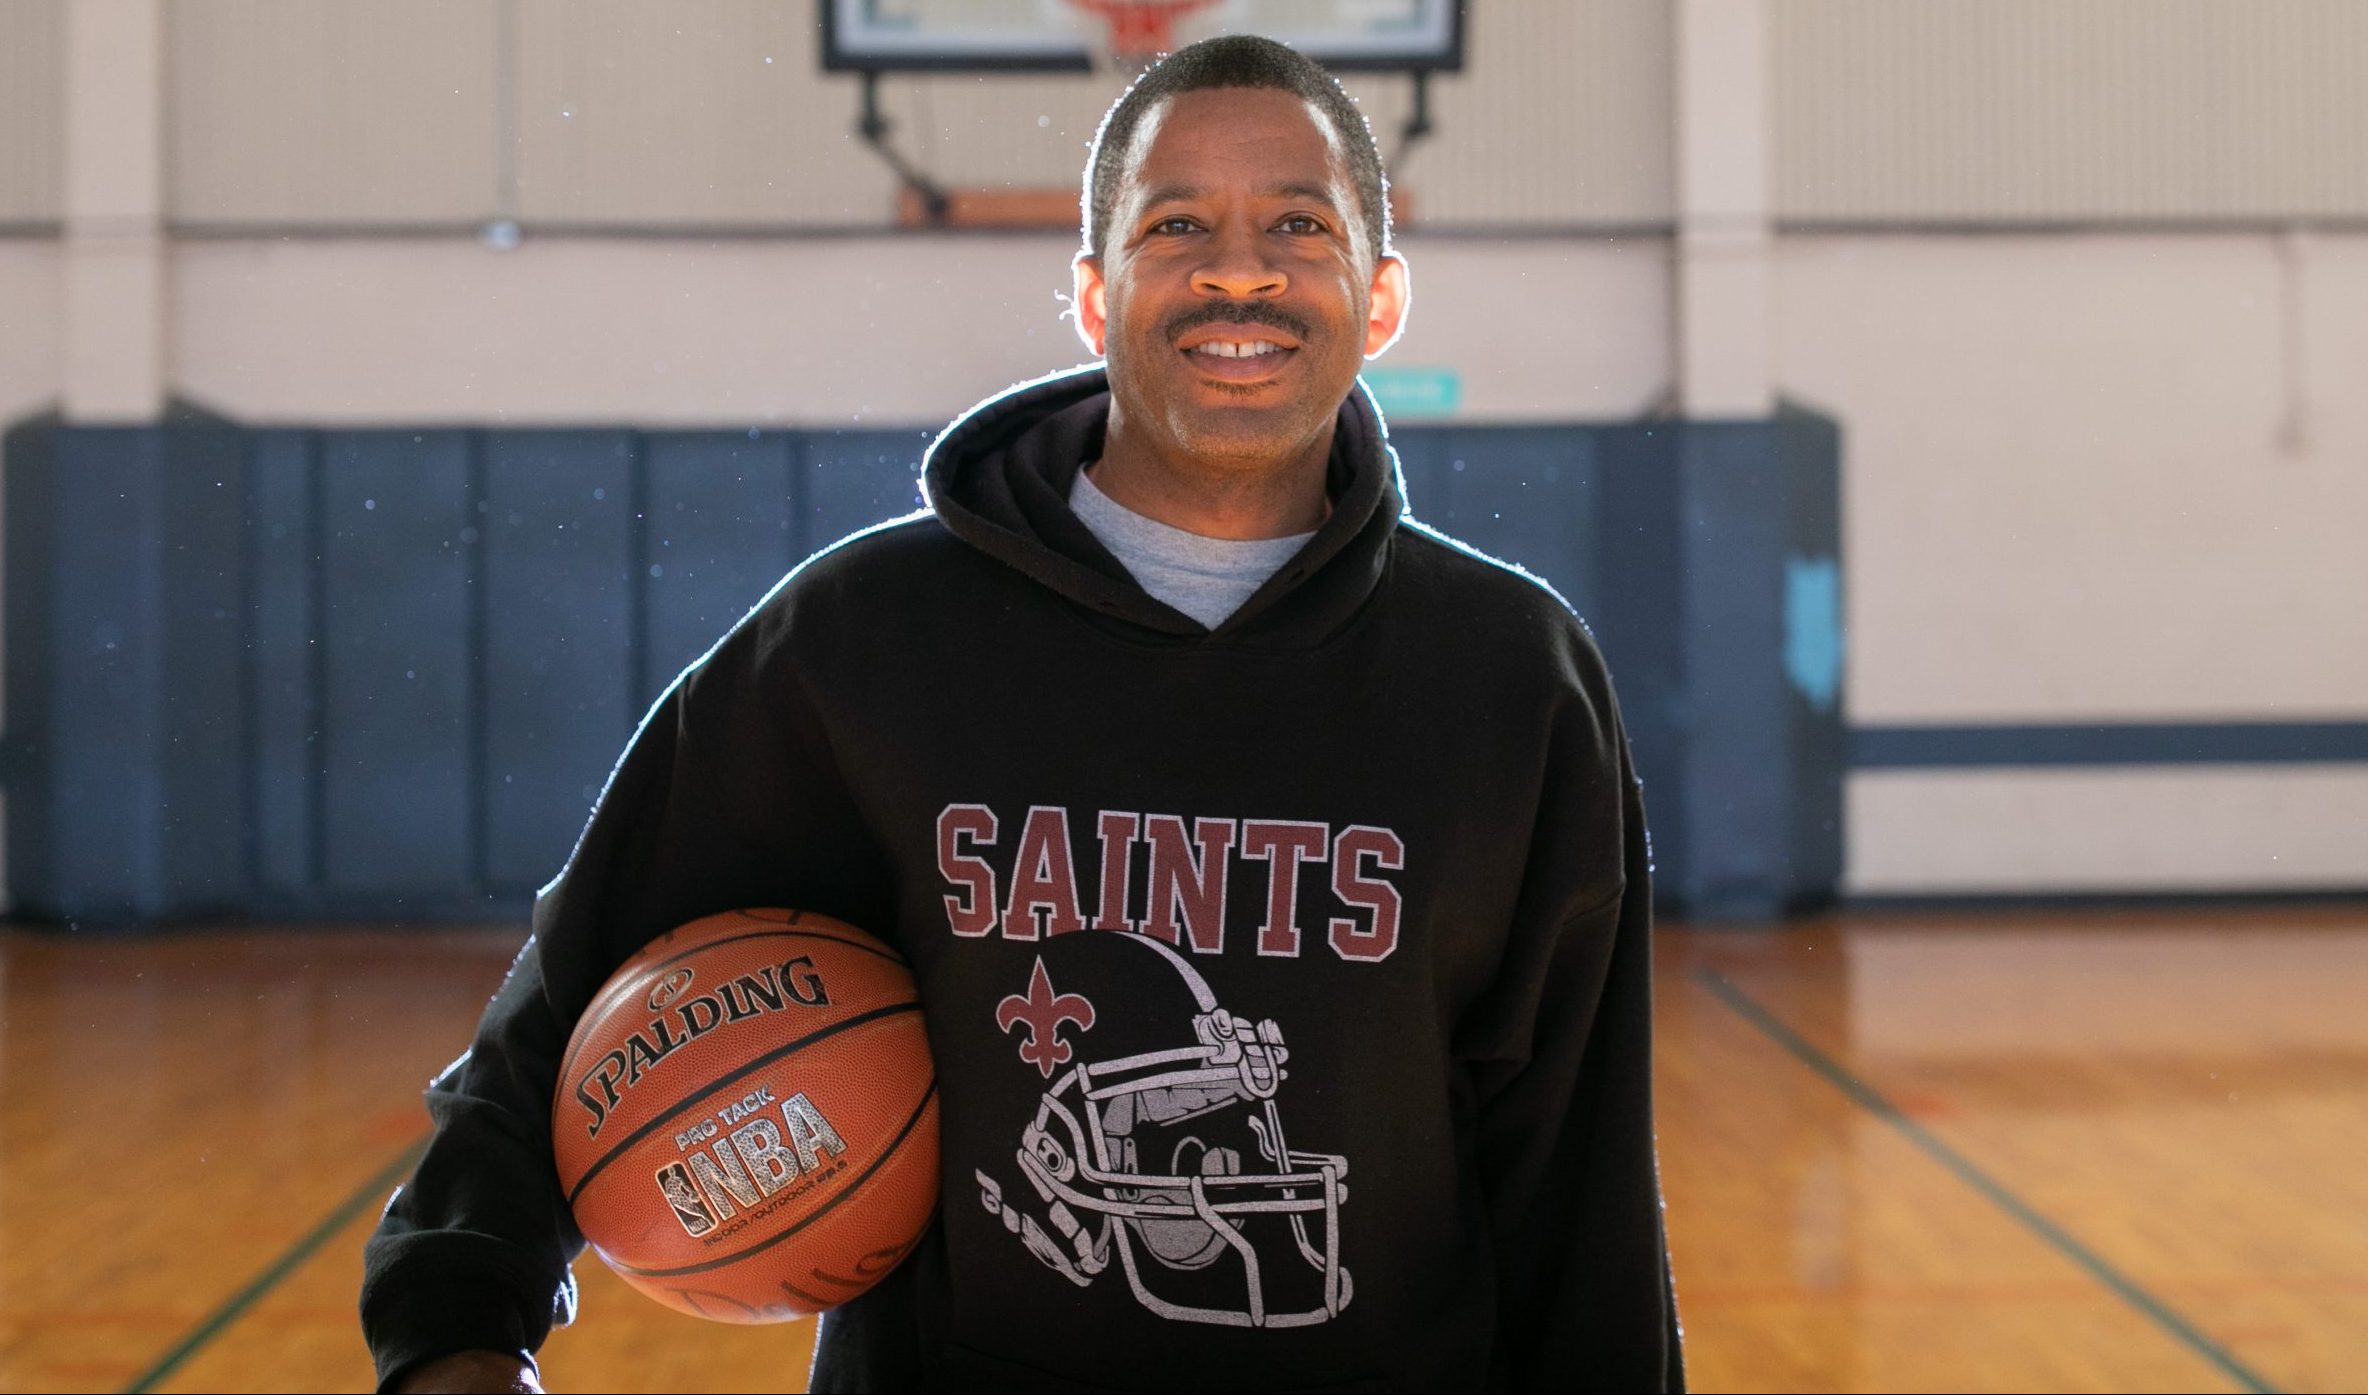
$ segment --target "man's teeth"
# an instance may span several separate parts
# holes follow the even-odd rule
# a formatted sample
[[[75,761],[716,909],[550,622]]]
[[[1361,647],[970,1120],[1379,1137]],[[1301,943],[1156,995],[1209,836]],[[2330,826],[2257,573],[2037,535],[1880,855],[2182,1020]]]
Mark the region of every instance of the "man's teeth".
[[[1249,341],[1243,342],[1211,341],[1195,347],[1192,352],[1232,358],[1257,356],[1281,351],[1283,346],[1270,341]]]

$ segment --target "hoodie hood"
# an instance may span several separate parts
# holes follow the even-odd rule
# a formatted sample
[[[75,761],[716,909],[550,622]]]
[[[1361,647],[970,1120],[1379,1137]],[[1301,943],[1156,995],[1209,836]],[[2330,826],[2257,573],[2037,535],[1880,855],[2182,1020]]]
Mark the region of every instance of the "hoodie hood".
[[[1360,381],[1339,408],[1327,470],[1332,512],[1311,539],[1213,632],[1149,595],[1073,513],[1067,502],[1078,470],[1101,454],[1111,404],[1105,370],[1095,364],[1019,385],[973,408],[941,433],[927,454],[923,475],[929,507],[953,534],[1099,616],[1148,638],[1161,635],[1182,643],[1212,636],[1263,647],[1299,648],[1322,642],[1350,620],[1379,583],[1403,505],[1399,466],[1381,421]]]

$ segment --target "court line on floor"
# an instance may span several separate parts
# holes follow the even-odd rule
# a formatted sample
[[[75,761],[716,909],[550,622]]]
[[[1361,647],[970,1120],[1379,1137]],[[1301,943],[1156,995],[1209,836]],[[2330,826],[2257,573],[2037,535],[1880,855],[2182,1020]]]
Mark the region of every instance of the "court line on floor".
[[[1879,1119],[2180,1342],[2249,1391],[2277,1395],[2276,1388],[2153,1295],[1904,1112],[1871,1085],[1810,1043],[1720,972],[1703,967],[1693,976],[1723,1003],[1861,1107]]]
[[[143,1395],[171,1376],[185,1362],[222,1333],[319,1250],[321,1246],[371,1206],[382,1203],[389,1189],[410,1171],[426,1147],[425,1137],[416,1140],[344,1199],[328,1215],[202,1321],[139,1376],[124,1387],[124,1395]]]

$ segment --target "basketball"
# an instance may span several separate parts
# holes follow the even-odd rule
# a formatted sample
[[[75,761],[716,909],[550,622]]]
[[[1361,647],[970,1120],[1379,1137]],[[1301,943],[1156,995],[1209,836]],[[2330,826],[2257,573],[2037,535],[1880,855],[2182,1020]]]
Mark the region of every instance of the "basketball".
[[[754,1323],[789,1321],[835,1307],[876,1284],[918,1241],[934,1210],[939,1166],[936,1082],[913,977],[899,954],[861,930],[826,917],[791,910],[749,909],[709,916],[672,930],[643,948],[614,974],[581,1016],[564,1055],[552,1111],[557,1173],[580,1230],[602,1259],[633,1286],[669,1307],[719,1322]]]

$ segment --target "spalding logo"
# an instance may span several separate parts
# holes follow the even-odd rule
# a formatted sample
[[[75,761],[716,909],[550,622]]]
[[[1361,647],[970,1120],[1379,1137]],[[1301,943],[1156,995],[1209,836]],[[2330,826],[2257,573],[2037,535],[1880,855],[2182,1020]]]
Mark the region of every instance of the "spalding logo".
[[[829,1006],[830,996],[809,955],[799,955],[779,964],[736,976],[695,996],[682,996],[693,977],[688,967],[674,971],[653,990],[648,1004],[653,1017],[583,1073],[573,1093],[587,1113],[586,1136],[596,1138],[607,1115],[646,1073],[679,1047],[717,1028],[793,1007]]]
[[[653,1012],[660,1012],[677,999],[693,980],[695,972],[688,968],[682,968],[667,976],[652,990],[647,1001],[648,1009]]]

